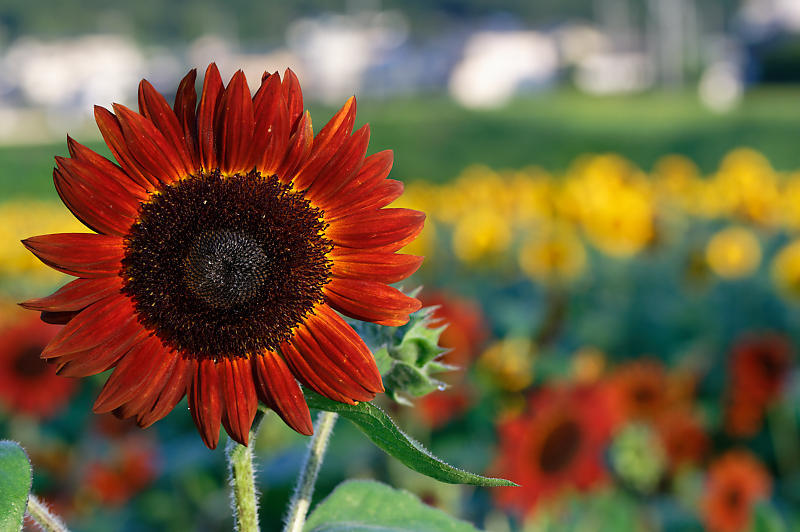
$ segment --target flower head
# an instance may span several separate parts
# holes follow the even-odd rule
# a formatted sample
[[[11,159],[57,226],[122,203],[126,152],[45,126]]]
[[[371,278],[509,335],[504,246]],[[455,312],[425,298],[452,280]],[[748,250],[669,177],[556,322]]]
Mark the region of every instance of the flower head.
[[[531,396],[528,412],[506,420],[499,427],[500,444],[499,455],[492,469],[494,473],[510,478],[522,486],[513,488],[498,488],[494,493],[499,504],[529,515],[540,501],[555,497],[571,488],[586,490],[601,483],[606,476],[603,460],[603,453],[616,423],[603,388],[598,386],[577,386],[568,388],[545,388]]]
[[[705,492],[701,504],[704,521],[707,529],[713,532],[736,532],[748,529],[752,518],[754,504],[760,500],[767,498],[771,490],[771,480],[768,472],[758,459],[748,452],[740,451],[731,451],[718,458],[710,467]]]
[[[392,162],[391,151],[365,157],[370,131],[366,125],[352,133],[357,105],[352,97],[314,137],[310,115],[304,111],[301,91],[294,73],[264,75],[254,97],[241,70],[225,86],[214,63],[208,67],[199,98],[195,91],[195,70],[180,82],[173,107],[145,80],[139,86],[139,113],[115,103],[113,112],[96,106],[95,117],[116,164],[68,138],[70,158],[58,158],[53,180],[64,203],[93,233],[43,235],[25,240],[23,244],[49,266],[78,278],[51,296],[23,303],[48,319],[66,324],[42,355],[56,361],[63,375],[87,376],[115,368],[94,405],[95,412],[112,412],[147,426],[165,416],[185,394],[203,441],[213,449],[218,442],[220,422],[235,441],[246,443],[259,400],[276,411],[293,429],[308,435],[312,430],[310,415],[297,381],[332,399],[348,403],[371,400],[384,387],[368,347],[336,312],[384,325],[403,325],[420,302],[387,285],[405,278],[419,268],[422,258],[395,253],[419,234],[425,215],[409,209],[384,208],[402,193],[402,183],[387,178]]]
[[[56,375],[56,368],[48,364],[38,356],[58,331],[58,327],[42,322],[29,314],[21,316],[10,316],[7,323],[0,322],[0,403],[13,412],[38,417],[50,417],[62,408],[75,389],[75,382]]]

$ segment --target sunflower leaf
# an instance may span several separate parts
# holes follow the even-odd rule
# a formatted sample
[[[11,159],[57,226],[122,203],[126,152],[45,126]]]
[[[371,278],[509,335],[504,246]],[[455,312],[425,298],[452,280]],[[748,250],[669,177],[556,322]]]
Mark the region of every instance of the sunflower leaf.
[[[26,453],[16,442],[8,441],[0,441],[0,530],[20,530],[22,525],[32,481],[31,465]]]
[[[467,484],[490,487],[505,486],[517,486],[513,482],[503,479],[486,477],[461,470],[450,465],[433,455],[419,443],[401,431],[386,413],[376,406],[367,402],[350,405],[331,400],[308,389],[304,390],[306,400],[310,408],[334,412],[351,421],[371,439],[374,443],[388,454],[396,458],[412,470],[445,483],[458,484]]]
[[[397,531],[424,530],[434,532],[477,532],[472,525],[454,518],[439,510],[426,505],[411,493],[393,488],[384,484],[373,481],[354,480],[342,483],[325,499],[318,504],[308,519],[304,528],[305,532],[382,531]]]

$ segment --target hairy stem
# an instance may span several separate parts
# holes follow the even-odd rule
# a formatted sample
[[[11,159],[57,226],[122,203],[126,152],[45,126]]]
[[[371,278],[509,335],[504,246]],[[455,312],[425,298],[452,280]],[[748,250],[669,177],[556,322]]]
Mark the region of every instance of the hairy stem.
[[[297,482],[293,496],[290,503],[288,516],[285,523],[284,532],[301,532],[303,528],[310,505],[318,473],[334,426],[339,415],[332,412],[320,411],[314,430]]]
[[[255,442],[257,433],[264,414],[260,409],[256,414],[249,438],[249,446],[244,446],[229,439],[226,449],[232,492],[232,505],[236,530],[240,532],[259,532],[258,517],[258,501],[254,481],[253,452],[252,448]]]
[[[68,532],[67,528],[59,517],[50,512],[46,505],[31,493],[28,500],[27,514],[39,527],[43,532]]]

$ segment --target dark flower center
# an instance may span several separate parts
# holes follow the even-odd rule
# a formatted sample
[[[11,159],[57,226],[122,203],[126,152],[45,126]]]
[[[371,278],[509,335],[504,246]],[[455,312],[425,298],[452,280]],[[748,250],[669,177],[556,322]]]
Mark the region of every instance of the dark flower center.
[[[567,467],[578,453],[582,440],[582,433],[578,423],[572,420],[565,420],[557,425],[545,438],[539,451],[538,462],[540,470],[546,474],[552,474],[560,472]]]
[[[222,176],[218,170],[193,176],[164,187],[142,206],[138,220],[132,227],[125,241],[126,251],[121,272],[124,282],[124,292],[133,299],[139,320],[169,346],[192,356],[212,358],[242,356],[278,347],[322,298],[322,289],[329,279],[330,265],[327,255],[333,246],[324,236],[325,224],[320,210],[312,206],[303,194],[279,182],[275,176],[264,177],[255,170],[245,175]]]
[[[23,377],[37,377],[46,373],[48,368],[46,362],[40,358],[44,346],[29,346],[20,352],[13,362],[13,368],[16,375]]]
[[[267,279],[268,259],[263,249],[256,241],[245,234],[228,230],[223,230],[207,234],[199,235],[190,249],[184,262],[184,280],[191,291],[210,306],[227,309],[247,302],[257,295]]]

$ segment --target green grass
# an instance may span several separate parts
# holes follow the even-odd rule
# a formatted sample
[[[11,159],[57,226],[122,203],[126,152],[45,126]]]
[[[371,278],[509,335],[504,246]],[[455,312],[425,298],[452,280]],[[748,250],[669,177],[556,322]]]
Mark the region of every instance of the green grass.
[[[518,168],[535,163],[553,171],[563,171],[578,155],[589,152],[618,152],[648,170],[658,158],[667,153],[679,153],[690,157],[706,172],[712,172],[726,152],[738,146],[748,146],[763,152],[777,168],[783,170],[800,168],[800,89],[768,88],[749,93],[742,106],[729,114],[715,114],[701,107],[693,93],[655,93],[632,97],[592,97],[568,91],[525,97],[502,109],[487,111],[465,110],[440,95],[387,101],[368,100],[359,102],[359,122],[370,122],[372,130],[371,150],[394,149],[396,159],[393,177],[404,180],[425,179],[443,181],[451,179],[470,163],[484,163],[496,168]],[[51,180],[52,156],[66,152],[64,143],[52,146],[0,147],[0,198],[27,196],[55,198]],[[332,114],[332,109],[313,107],[312,113],[317,131]],[[105,152],[97,141],[86,143]]]

